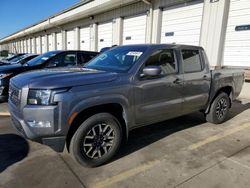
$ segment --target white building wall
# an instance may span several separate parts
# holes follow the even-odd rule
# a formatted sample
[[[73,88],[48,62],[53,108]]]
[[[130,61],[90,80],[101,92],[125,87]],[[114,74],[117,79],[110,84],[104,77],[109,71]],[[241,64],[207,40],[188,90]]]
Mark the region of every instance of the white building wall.
[[[63,15],[63,19],[67,20],[67,23],[59,24],[52,28],[45,28],[46,23],[40,24],[40,26],[34,26],[33,31],[31,27],[26,30],[33,36],[46,36],[55,33],[54,42],[54,48],[59,49],[77,49],[99,51],[103,46],[140,43],[169,43],[174,42],[179,43],[200,45],[204,47],[207,53],[212,66],[215,67],[223,65],[238,66],[239,64],[250,67],[249,58],[249,51],[250,47],[248,42],[249,38],[248,31],[235,31],[236,26],[249,24],[250,0],[231,0],[231,6],[229,0],[221,0],[217,1],[203,0],[190,1],[178,0],[153,0],[151,4],[147,4],[141,1],[133,1],[129,0],[130,4],[124,4],[129,1],[120,1],[120,5],[113,9],[101,6],[103,1],[104,4],[110,0],[100,0],[98,5],[87,14],[86,7],[80,9],[83,11],[74,17],[69,17],[73,12],[78,10],[73,10]],[[113,34],[106,45],[103,41],[101,47],[99,40],[103,37],[99,27],[103,24],[108,22],[112,22],[112,26],[108,32]],[[69,47],[67,43],[67,35],[66,31],[73,30],[74,30],[73,45]],[[43,51],[52,50],[45,39]],[[25,46],[21,47],[26,53],[29,50],[27,42],[25,42]],[[54,17],[51,22],[61,19],[62,15]],[[166,36],[166,33],[174,32],[174,36]],[[30,39],[31,36],[22,35],[22,38]],[[137,40],[126,40],[126,37],[133,39],[138,36]],[[13,50],[13,46],[9,46],[5,47]],[[141,15],[144,15],[143,19],[139,19]],[[114,4],[119,0],[113,0]],[[89,28],[84,31],[81,28]],[[42,26],[43,30],[37,29]],[[98,14],[93,13],[99,10]],[[104,13],[100,13],[102,9]],[[97,4],[97,1],[92,2]],[[86,15],[85,17],[80,15]]]

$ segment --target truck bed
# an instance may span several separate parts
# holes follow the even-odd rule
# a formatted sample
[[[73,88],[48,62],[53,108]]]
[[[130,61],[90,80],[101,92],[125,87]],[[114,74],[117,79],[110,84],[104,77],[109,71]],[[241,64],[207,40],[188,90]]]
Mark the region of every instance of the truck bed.
[[[227,86],[231,87],[233,91],[232,94],[231,99],[234,100],[238,97],[241,91],[244,81],[244,70],[240,69],[237,69],[225,68],[223,69],[211,70],[211,84],[210,97],[212,97],[216,94],[219,89]]]

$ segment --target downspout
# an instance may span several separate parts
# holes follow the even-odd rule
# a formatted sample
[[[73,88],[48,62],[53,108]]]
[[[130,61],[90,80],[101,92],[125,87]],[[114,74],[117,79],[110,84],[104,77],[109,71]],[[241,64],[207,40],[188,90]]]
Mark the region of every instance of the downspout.
[[[149,12],[150,18],[149,32],[147,34],[151,35],[149,37],[149,41],[147,42],[152,43],[152,37],[153,23],[153,2],[152,4],[151,0],[142,0],[142,2],[150,6]]]

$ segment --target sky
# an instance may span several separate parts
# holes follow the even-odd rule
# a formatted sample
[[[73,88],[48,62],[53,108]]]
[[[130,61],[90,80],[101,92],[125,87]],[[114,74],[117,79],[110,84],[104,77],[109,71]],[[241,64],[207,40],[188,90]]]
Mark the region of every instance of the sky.
[[[11,34],[25,27],[29,26],[33,24],[57,13],[63,10],[64,9],[68,8],[77,3],[81,1],[79,0],[0,0],[0,38],[2,38]]]

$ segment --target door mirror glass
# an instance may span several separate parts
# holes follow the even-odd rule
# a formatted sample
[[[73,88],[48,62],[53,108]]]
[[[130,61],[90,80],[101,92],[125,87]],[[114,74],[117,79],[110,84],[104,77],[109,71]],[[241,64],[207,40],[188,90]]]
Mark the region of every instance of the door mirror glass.
[[[49,68],[57,67],[57,64],[55,63],[51,63],[46,67]]]
[[[157,77],[161,75],[162,71],[162,69],[158,66],[148,66],[144,68],[142,72],[141,77]]]

